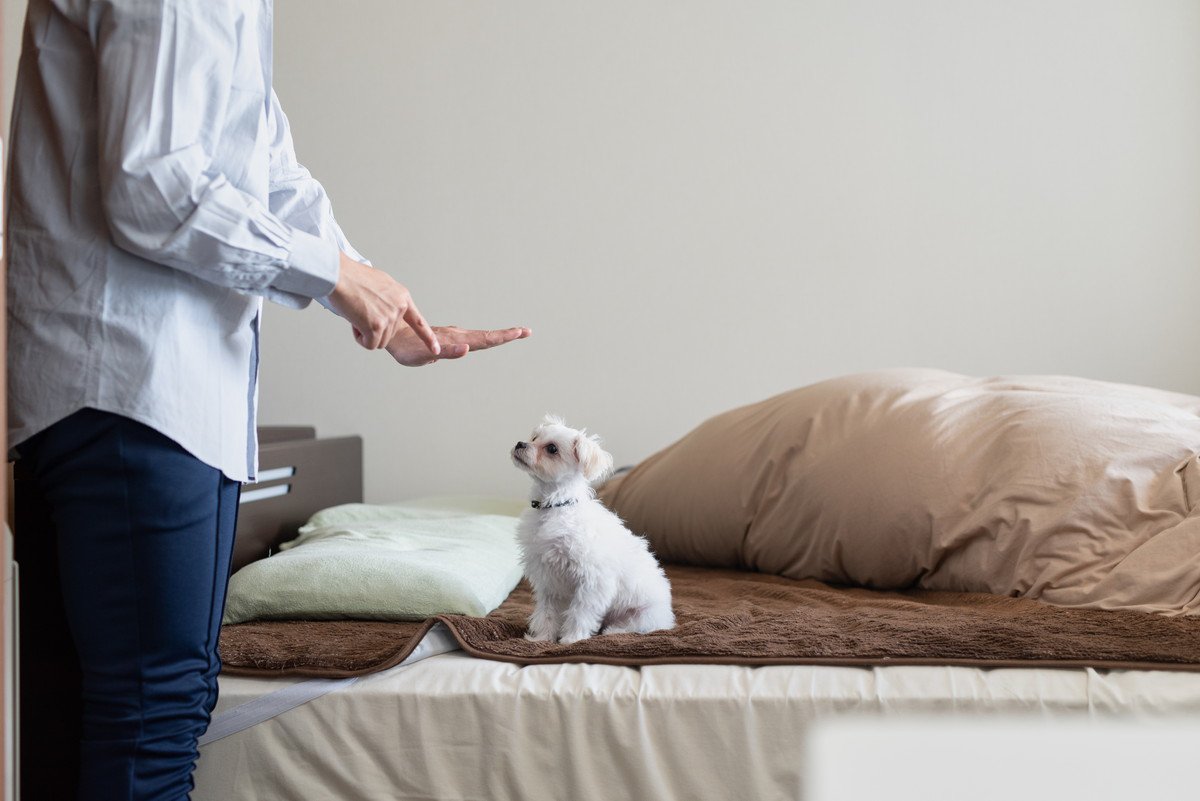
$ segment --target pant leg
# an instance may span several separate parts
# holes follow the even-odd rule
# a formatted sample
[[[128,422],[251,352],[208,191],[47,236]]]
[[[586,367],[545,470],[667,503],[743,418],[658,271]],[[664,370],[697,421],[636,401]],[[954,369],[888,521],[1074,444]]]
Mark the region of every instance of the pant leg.
[[[20,718],[18,724],[22,799],[67,800],[75,798],[79,775],[79,746],[82,717],[81,673],[63,602],[58,567],[58,539],[54,535],[48,503],[30,476],[28,459],[17,461],[14,472],[15,533],[13,554],[19,570],[19,686]]]
[[[82,709],[79,800],[183,799],[191,789],[197,738],[206,729],[216,699],[217,643],[231,556],[237,503],[237,485],[153,429],[115,415],[87,409],[50,428],[34,447],[29,468],[50,512],[51,533],[57,542],[58,569],[64,608],[80,664]]]

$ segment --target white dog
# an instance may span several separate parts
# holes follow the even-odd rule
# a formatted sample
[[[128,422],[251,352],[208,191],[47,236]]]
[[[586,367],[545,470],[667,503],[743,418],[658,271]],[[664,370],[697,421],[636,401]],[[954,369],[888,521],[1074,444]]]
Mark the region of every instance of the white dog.
[[[598,634],[641,633],[675,627],[669,582],[643,539],[630,532],[618,517],[596,500],[590,484],[612,469],[612,456],[603,450],[595,436],[565,426],[560,418],[547,416],[528,442],[518,442],[511,452],[514,463],[534,478],[530,509],[523,513],[518,529],[526,576],[532,585],[535,601],[526,639],[570,643]]]

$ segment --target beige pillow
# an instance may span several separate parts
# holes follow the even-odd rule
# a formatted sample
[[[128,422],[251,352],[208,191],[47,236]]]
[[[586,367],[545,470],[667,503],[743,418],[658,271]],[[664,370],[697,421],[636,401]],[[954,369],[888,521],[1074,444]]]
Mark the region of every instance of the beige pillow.
[[[1137,609],[1170,615],[1200,611],[1200,465],[1200,398],[1151,389],[1065,377],[973,378],[934,370],[895,370],[848,376],[795,390],[712,418],[680,440],[602,487],[600,497],[667,561],[747,569],[793,577],[882,588],[919,587],[1031,597],[1066,606]]]

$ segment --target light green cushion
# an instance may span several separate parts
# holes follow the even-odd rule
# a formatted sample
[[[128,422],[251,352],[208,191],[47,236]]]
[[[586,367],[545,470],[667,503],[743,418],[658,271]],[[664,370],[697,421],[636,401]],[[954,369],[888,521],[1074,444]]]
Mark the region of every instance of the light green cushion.
[[[522,576],[515,530],[522,503],[488,498],[433,498],[391,505],[348,504],[323,510],[312,517],[295,540],[283,545],[279,553],[245,566],[230,578],[224,624],[260,619],[334,619],[421,620],[440,613],[485,616],[506,598]]]

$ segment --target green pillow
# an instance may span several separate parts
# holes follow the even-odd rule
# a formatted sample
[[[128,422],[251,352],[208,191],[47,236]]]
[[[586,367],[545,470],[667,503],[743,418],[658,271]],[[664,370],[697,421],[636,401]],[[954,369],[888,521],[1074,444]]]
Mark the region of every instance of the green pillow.
[[[433,498],[390,505],[349,504],[325,509],[314,515],[294,540],[283,545],[279,553],[246,566],[231,576],[223,623],[230,624],[259,619],[334,619],[421,620],[440,613],[485,616],[507,598],[522,574],[516,536],[517,517],[524,505],[513,501],[482,498]]]

